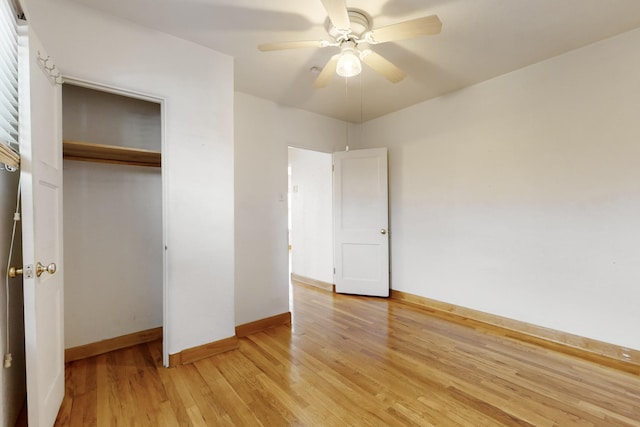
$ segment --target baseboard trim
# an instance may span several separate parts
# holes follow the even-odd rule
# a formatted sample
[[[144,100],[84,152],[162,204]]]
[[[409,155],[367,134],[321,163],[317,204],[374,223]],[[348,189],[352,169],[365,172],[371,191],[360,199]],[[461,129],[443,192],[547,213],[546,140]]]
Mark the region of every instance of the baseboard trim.
[[[325,290],[333,292],[335,291],[335,285],[330,283],[310,278],[303,276],[298,275],[294,273],[291,273],[291,280],[294,281],[311,286]]]
[[[104,340],[80,346],[65,349],[65,363],[83,359],[116,350],[160,339],[164,336],[162,327],[158,327],[125,335]]]
[[[238,338],[244,337],[251,334],[259,332],[272,327],[291,324],[291,312],[284,313],[237,326],[235,329],[235,336],[221,340],[187,349],[175,354],[169,354],[169,367],[173,367],[190,363],[218,354],[237,349],[239,346]]]
[[[251,322],[236,326],[235,331],[237,337],[239,338],[263,331],[269,328],[286,325],[291,325],[291,312],[286,312],[277,315]]]
[[[276,326],[291,325],[291,312],[286,312],[277,315],[240,325],[235,328],[236,335],[228,338],[183,350],[178,353],[169,355],[169,368],[190,363],[221,353],[239,348],[238,338],[262,331]],[[65,349],[65,363],[83,359],[139,344],[163,338],[163,331],[161,327],[151,329],[72,348]]]
[[[187,364],[218,354],[237,349],[239,345],[236,335],[225,339],[186,349],[178,353],[169,355],[169,367],[174,367]]]
[[[391,298],[400,301],[417,306],[439,317],[472,327],[481,327],[494,333],[538,345],[549,349],[578,357],[636,375],[640,375],[640,351],[535,325],[435,300],[391,289]]]

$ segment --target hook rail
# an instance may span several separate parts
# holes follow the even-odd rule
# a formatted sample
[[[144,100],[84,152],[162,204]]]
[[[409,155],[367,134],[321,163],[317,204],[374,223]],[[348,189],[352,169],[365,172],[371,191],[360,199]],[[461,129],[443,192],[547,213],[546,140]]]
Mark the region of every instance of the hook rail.
[[[42,55],[40,51],[37,51],[37,58],[40,63],[45,71],[49,76],[53,83],[61,86],[64,82],[62,75],[48,55],[45,59]]]

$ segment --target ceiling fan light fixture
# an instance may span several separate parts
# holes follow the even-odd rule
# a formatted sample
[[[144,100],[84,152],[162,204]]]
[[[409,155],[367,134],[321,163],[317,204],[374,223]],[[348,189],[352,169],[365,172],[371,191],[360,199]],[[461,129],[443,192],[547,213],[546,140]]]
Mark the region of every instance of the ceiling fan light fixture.
[[[325,64],[313,84],[316,88],[326,87],[335,73],[346,78],[362,74],[362,62],[392,83],[397,83],[403,80],[407,74],[383,56],[370,49],[372,45],[414,38],[421,36],[439,34],[442,29],[442,23],[437,15],[425,16],[372,29],[372,18],[364,11],[346,7],[345,0],[321,0],[327,15],[325,26],[331,41],[323,40],[318,41],[310,40],[260,44],[257,48],[261,51],[269,51],[313,47],[340,47],[340,52],[333,55]],[[312,72],[318,71],[312,68]]]
[[[360,74],[362,70],[362,66],[359,58],[358,57],[355,47],[352,43],[343,47],[340,56],[337,63],[336,70],[337,74],[343,77],[352,77]]]

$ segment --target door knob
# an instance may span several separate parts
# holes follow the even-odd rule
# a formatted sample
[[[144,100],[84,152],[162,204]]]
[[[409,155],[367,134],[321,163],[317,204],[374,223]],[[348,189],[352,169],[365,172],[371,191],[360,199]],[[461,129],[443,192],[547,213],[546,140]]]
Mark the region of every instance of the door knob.
[[[18,276],[23,274],[23,270],[22,268],[10,267],[8,272],[8,276],[11,278],[14,278]]]
[[[47,266],[46,267],[39,262],[36,265],[36,277],[40,277],[43,272],[47,272],[50,274],[54,274],[56,271],[56,265],[55,263],[51,263]]]
[[[20,268],[12,267],[10,267],[8,271],[8,276],[11,278],[15,278],[19,275],[23,275],[28,279],[33,278],[34,271],[33,269],[33,265],[30,264]]]
[[[387,230],[385,229],[381,229],[380,232],[381,234],[385,235],[387,232]]]

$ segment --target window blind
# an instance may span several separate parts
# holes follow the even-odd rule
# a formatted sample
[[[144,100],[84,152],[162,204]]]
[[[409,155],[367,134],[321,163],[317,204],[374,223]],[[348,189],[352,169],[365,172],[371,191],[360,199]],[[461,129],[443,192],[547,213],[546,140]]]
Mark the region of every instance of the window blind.
[[[0,0],[0,162],[15,168],[19,163],[19,156],[11,146],[12,144],[17,148],[18,140],[18,55],[17,18],[11,0]]]

